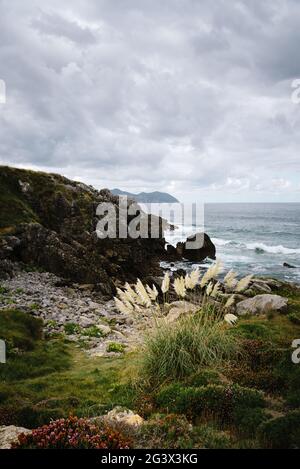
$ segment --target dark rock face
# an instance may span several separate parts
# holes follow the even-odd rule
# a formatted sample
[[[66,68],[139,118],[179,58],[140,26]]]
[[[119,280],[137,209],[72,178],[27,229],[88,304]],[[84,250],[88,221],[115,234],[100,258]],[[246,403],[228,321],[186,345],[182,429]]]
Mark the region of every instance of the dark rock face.
[[[96,233],[96,227],[99,219],[96,215],[96,208],[102,202],[108,202],[114,205],[118,217],[118,198],[105,189],[98,191],[87,185],[69,180],[61,176],[0,166],[0,272],[9,273],[11,262],[22,262],[48,271],[76,282],[97,284],[100,290],[107,294],[114,293],[114,280],[128,281],[151,274],[155,274],[159,271],[158,260],[165,252],[162,234],[156,239],[109,238],[99,239]],[[149,218],[149,232],[151,227]]]
[[[284,261],[283,266],[290,269],[295,269],[296,267],[295,266],[290,264],[286,262],[285,263]]]
[[[215,246],[208,235],[205,233],[198,233],[188,238],[184,243],[181,242],[177,244],[176,250],[178,255],[187,259],[190,261],[200,262],[207,258],[216,259],[216,250]]]

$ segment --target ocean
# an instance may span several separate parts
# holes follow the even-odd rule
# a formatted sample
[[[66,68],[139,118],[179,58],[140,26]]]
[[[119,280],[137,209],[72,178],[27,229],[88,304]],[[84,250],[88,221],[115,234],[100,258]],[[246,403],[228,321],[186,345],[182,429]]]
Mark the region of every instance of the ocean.
[[[252,273],[255,275],[272,277],[298,283],[300,282],[300,203],[291,204],[253,203],[249,204],[241,203],[225,204],[206,204],[204,211],[204,225],[205,231],[211,238],[217,248],[217,258],[221,260],[225,270],[233,269],[241,275]],[[193,227],[190,221],[185,221],[185,225],[174,231],[165,233],[167,241],[174,245],[179,241],[185,240],[187,236],[197,232],[197,227]],[[183,262],[183,266],[188,268],[197,265]],[[284,262],[292,265],[296,268],[288,268],[283,266]]]

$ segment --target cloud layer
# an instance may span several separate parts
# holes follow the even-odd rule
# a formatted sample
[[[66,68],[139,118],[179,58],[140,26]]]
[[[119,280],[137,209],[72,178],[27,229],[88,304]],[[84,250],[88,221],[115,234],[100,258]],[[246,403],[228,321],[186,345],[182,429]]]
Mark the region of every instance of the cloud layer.
[[[203,199],[209,201],[300,201],[300,106],[291,101],[293,79],[300,78],[299,44],[300,40],[300,2],[296,0],[215,0],[165,0],[72,0],[44,2],[36,0],[0,0],[0,78],[6,81],[7,103],[0,105],[0,162],[58,172],[100,187],[120,187],[131,191],[148,190],[166,190],[183,199]]]

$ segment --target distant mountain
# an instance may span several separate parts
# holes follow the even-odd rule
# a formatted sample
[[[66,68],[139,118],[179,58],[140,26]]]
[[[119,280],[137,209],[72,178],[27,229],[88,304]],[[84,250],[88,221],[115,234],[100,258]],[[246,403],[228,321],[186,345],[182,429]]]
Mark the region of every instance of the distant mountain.
[[[140,203],[178,203],[179,201],[174,197],[167,193],[157,191],[148,193],[144,192],[137,194],[132,193],[120,190],[121,189],[114,189],[110,191],[115,195],[119,195],[117,196],[123,195]]]

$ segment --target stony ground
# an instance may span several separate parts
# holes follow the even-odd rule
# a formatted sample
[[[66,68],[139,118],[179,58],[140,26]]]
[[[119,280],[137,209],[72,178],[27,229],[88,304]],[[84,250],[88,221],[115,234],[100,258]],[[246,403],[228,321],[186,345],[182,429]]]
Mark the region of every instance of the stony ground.
[[[59,333],[65,333],[69,340],[75,341],[79,346],[84,348],[90,356],[111,356],[122,353],[122,349],[128,351],[138,344],[142,334],[133,323],[132,319],[119,312],[116,308],[113,300],[104,301],[99,293],[93,292],[89,285],[84,286],[73,284],[64,287],[62,280],[50,273],[30,272],[21,272],[13,278],[2,282],[2,291],[0,295],[0,309],[16,308],[43,319],[45,335],[51,335]]]

